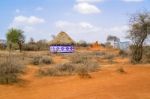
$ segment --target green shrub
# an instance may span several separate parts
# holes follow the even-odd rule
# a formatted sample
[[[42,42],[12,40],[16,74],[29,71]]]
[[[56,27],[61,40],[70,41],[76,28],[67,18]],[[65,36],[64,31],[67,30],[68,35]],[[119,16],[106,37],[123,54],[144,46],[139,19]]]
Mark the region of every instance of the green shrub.
[[[0,61],[0,83],[4,84],[8,84],[16,82],[19,80],[19,76],[23,73],[24,67],[22,64],[18,63],[18,59],[17,61],[15,57],[14,58],[10,58],[4,59]]]

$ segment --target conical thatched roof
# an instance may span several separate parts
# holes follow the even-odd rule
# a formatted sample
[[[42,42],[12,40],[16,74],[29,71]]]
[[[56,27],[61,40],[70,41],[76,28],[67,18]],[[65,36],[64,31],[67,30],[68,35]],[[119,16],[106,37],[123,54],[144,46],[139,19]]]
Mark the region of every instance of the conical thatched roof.
[[[72,40],[71,36],[70,38],[68,34],[64,32],[60,32],[51,42],[50,40],[50,45],[69,45],[74,44],[76,43]]]

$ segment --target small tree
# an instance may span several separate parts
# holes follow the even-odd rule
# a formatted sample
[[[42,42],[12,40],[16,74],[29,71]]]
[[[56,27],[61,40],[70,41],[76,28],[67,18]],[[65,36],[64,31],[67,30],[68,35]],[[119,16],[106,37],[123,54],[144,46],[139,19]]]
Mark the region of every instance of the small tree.
[[[116,36],[109,35],[107,38],[107,42],[108,42],[112,41],[113,43],[113,47],[115,47],[115,43],[117,42],[117,43],[121,40]],[[112,43],[111,42],[111,44],[112,44]]]
[[[143,54],[143,46],[144,42],[148,37],[149,34],[150,36],[150,12],[144,11],[146,12],[138,13],[134,15],[130,18],[130,26],[129,35],[128,37],[132,40],[132,44],[134,45],[131,46],[132,56],[132,62],[137,63],[139,63],[141,61]]]
[[[7,40],[9,47],[10,51],[12,48],[12,43],[17,44],[18,44],[20,52],[22,51],[22,46],[25,40],[25,38],[23,34],[24,32],[22,30],[18,29],[12,29],[14,28],[10,29],[9,29],[6,35],[7,36]]]
[[[115,41],[113,42],[119,41],[119,38],[116,36],[109,35],[107,38],[107,41]]]

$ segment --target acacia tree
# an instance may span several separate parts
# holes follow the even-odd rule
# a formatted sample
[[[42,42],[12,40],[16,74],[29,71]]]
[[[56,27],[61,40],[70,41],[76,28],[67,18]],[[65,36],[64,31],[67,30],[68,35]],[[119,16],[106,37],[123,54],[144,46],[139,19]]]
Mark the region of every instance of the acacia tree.
[[[148,37],[149,34],[150,36],[150,12],[145,11],[145,12],[138,13],[134,15],[131,17],[129,22],[130,24],[129,34],[128,36],[131,40],[133,45],[132,45],[131,49],[132,53],[132,60],[130,60],[134,63],[139,63],[141,61],[143,54],[143,45],[145,41]]]
[[[118,41],[119,39],[119,38],[115,36],[110,35],[107,37],[107,41]]]
[[[13,29],[9,29],[6,35],[7,36],[7,40],[9,47],[10,51],[12,48],[12,44],[15,43],[13,44],[18,44],[20,52],[22,51],[22,46],[25,40],[25,38],[23,34],[25,32],[21,31],[23,30],[17,29],[11,28]]]
[[[112,45],[114,48],[116,41],[118,43],[120,40],[117,36],[109,35],[107,38],[107,42],[113,41],[113,45]]]

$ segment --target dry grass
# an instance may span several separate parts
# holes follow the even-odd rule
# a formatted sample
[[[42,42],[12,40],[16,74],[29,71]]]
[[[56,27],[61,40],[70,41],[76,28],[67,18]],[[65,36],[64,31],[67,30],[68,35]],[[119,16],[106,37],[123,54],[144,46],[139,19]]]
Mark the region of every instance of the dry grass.
[[[52,64],[54,62],[52,58],[47,56],[35,56],[34,58],[33,56],[32,63],[34,65],[47,64],[45,65]]]
[[[85,53],[84,55],[82,54],[76,53],[78,54],[72,54],[70,57],[70,62],[64,63],[56,64],[51,67],[45,68],[40,68],[39,73],[40,75],[55,76],[73,75],[78,74],[78,75],[83,77],[83,78],[87,77],[87,78],[89,77],[90,79],[90,77],[89,73],[92,72],[96,71],[98,69],[99,65],[96,61],[87,55]]]
[[[24,65],[20,63],[18,59],[16,57],[10,56],[9,57],[1,58],[0,61],[0,83],[4,84],[8,84],[16,82],[19,80],[19,76],[23,73],[24,69]]]
[[[40,75],[51,76],[61,76],[70,75],[74,74],[75,70],[76,69],[74,65],[70,63],[66,63],[62,64],[57,64],[52,67],[45,68],[41,68],[39,69],[39,73]]]
[[[90,70],[91,68],[90,69],[86,66],[82,65],[78,65],[70,63],[65,63],[63,64],[56,64],[55,66],[46,68],[40,68],[39,70],[39,74],[45,76],[62,76],[73,75],[77,74],[78,75],[82,78],[91,78],[90,74],[88,73],[94,70],[96,68],[92,68],[92,70]]]

